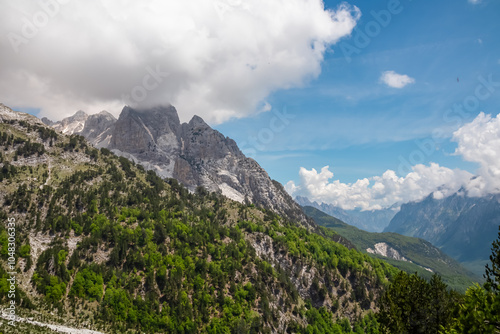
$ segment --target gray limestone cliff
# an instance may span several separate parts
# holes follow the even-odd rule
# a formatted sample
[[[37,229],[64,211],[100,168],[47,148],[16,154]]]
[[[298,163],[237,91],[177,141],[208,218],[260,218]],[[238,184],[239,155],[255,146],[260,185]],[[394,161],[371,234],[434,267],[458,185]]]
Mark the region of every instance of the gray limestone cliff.
[[[304,214],[300,206],[293,200],[279,183],[272,180],[264,169],[254,160],[245,156],[238,147],[235,141],[214,130],[199,117],[195,116],[187,123],[180,123],[176,109],[172,106],[162,106],[141,110],[125,106],[117,121],[108,113],[104,112],[86,117],[85,121],[81,124],[84,116],[80,113],[57,123],[54,127],[65,133],[75,133],[84,136],[96,147],[105,147],[117,154],[128,158],[163,177],[171,177],[177,179],[189,189],[194,191],[199,185],[213,192],[219,192],[232,199],[241,202],[247,201],[261,207],[272,210],[279,214],[308,227],[315,227],[314,223]]]

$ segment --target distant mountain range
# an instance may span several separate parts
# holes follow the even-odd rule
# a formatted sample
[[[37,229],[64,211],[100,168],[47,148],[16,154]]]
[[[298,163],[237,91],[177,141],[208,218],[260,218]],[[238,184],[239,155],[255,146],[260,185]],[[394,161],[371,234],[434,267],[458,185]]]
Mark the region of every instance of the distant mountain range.
[[[394,232],[402,235],[424,239],[440,249],[445,253],[461,263],[469,270],[481,278],[484,273],[484,266],[488,262],[491,251],[491,245],[497,235],[500,222],[500,196],[476,197],[467,197],[462,190],[453,195],[442,199],[436,199],[431,195],[419,202],[412,202],[401,205],[400,209],[392,208],[376,211],[343,210],[335,206],[323,203],[312,202],[302,196],[295,199],[300,205],[313,207],[362,230],[370,232]],[[354,242],[356,238],[351,234],[343,236]]]
[[[350,225],[319,210],[311,206],[307,206],[303,208],[307,215],[313,218],[315,222],[319,225],[330,228],[352,242],[360,251],[369,253],[376,257],[383,259],[398,268],[410,273],[418,272],[420,276],[425,277],[429,279],[433,273],[438,273],[449,286],[462,292],[475,281],[481,279],[460,265],[457,261],[453,259],[429,242],[419,238],[411,237],[389,232],[381,233],[368,232]]]
[[[382,232],[389,224],[391,220],[398,211],[398,207],[395,205],[388,209],[368,211],[354,210],[345,210],[339,207],[324,203],[311,202],[305,197],[299,196],[295,198],[296,202],[302,206],[310,206],[320,210],[348,224],[370,232]]]
[[[478,274],[484,273],[484,265],[488,262],[488,258],[491,253],[491,243],[497,238],[500,222],[500,195],[480,198],[466,196],[460,192],[451,196],[437,200],[430,195],[422,201],[403,204],[400,211],[396,214],[384,231],[389,232],[394,232],[409,236],[417,237],[427,240]]]
[[[148,170],[154,170],[159,176],[175,178],[193,192],[199,185],[210,191],[217,192],[241,203],[246,202],[274,211],[309,228],[314,228],[313,222],[304,215],[300,206],[290,197],[281,184],[270,179],[266,171],[254,160],[245,156],[240,150],[234,140],[226,137],[206,124],[200,117],[195,116],[187,123],[181,124],[176,110],[172,105],[142,110],[124,107],[118,119],[105,111],[91,116],[81,111],[58,122],[42,119],[44,123],[65,134],[74,134],[83,135],[95,148],[108,148],[116,154],[127,158],[143,166]]]

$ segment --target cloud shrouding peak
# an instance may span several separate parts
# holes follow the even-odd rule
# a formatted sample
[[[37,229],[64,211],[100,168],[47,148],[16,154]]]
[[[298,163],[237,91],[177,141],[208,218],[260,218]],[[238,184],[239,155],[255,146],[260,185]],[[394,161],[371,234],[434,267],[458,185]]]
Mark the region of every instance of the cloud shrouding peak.
[[[286,184],[285,188],[293,197],[300,196],[306,197],[310,200],[334,205],[346,210],[350,210],[358,208],[364,210],[377,210],[398,204],[421,200],[433,192],[435,198],[441,198],[451,195],[465,185],[473,175],[465,171],[443,167],[431,162],[430,166],[418,165],[412,167],[412,171],[404,177],[398,177],[394,171],[388,169],[383,175],[358,180],[354,183],[342,183],[338,180],[329,181],[334,175],[327,166],[323,167],[319,173],[314,168],[310,170],[303,168],[299,170],[300,182],[297,186],[292,180]]]
[[[409,84],[415,83],[415,79],[410,77],[406,75],[399,74],[393,71],[384,71],[380,77],[380,81],[391,87],[396,88],[402,88]]]
[[[359,8],[343,3],[334,10],[325,10],[322,0],[257,0],[253,1],[225,0],[162,1],[158,0],[135,1],[129,0],[89,1],[51,0],[40,2],[24,0],[0,2],[0,55],[2,62],[0,69],[0,101],[13,106],[42,108],[41,115],[58,120],[80,109],[92,113],[105,108],[116,113],[125,103],[137,107],[171,103],[177,107],[184,120],[196,113],[212,123],[222,122],[232,117],[243,117],[260,110],[270,92],[302,85],[320,74],[324,51],[341,38],[350,34],[360,16]]]
[[[458,144],[455,154],[462,156],[465,160],[478,163],[480,166],[477,172],[477,176],[468,184],[467,188],[469,196],[481,196],[500,193],[500,114],[495,117],[492,117],[481,112],[473,121],[465,125],[453,133],[453,138]]]

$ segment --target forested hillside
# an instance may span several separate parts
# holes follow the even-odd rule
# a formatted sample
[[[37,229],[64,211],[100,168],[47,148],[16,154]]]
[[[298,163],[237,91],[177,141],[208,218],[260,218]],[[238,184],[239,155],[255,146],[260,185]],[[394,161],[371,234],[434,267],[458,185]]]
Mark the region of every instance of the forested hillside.
[[[410,237],[391,232],[377,233],[369,232],[361,230],[312,207],[304,207],[304,211],[320,225],[331,229],[353,242],[360,251],[365,252],[371,252],[372,256],[383,259],[398,268],[411,274],[416,272],[422,277],[430,280],[433,274],[436,273],[442,277],[444,282],[453,289],[463,292],[475,282],[482,281],[482,277],[478,277],[474,275],[461,266],[458,262],[448,256],[439,249],[428,242],[418,238]],[[386,254],[381,254],[382,249]],[[379,252],[377,245],[381,248]],[[482,271],[484,274],[484,267]]]
[[[29,116],[16,114],[4,116],[0,125],[2,152],[1,182],[2,220],[16,219],[17,301],[18,311],[39,319],[109,332],[227,333],[305,332],[316,331],[323,333],[361,331],[375,331],[378,326],[372,313],[383,288],[397,271],[389,265],[347,247],[351,244],[335,233],[324,230],[314,233],[289,223],[270,211],[238,203],[200,188],[191,194],[173,179],[166,181],[123,158],[118,158],[106,149],[97,150],[88,145],[83,137],[57,134]],[[2,261],[6,266],[8,235],[3,223],[0,233]],[[4,305],[9,302],[6,271],[2,271],[1,300]]]

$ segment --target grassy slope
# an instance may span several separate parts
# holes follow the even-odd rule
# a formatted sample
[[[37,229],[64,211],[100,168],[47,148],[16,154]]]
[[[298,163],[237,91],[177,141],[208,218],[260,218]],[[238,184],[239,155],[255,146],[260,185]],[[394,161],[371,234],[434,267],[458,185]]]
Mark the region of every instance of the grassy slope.
[[[404,236],[396,233],[377,233],[367,232],[347,224],[312,207],[305,207],[304,211],[320,225],[326,227],[331,228],[355,244],[358,249],[365,252],[367,248],[373,248],[376,243],[384,242],[400,252],[405,257],[414,263],[394,260],[378,255],[372,256],[385,260],[394,266],[407,272],[412,273],[416,272],[423,277],[430,278],[433,274],[423,268],[428,268],[439,274],[450,287],[459,291],[463,291],[474,282],[480,279],[474,276],[455,261],[428,242],[422,239]]]

